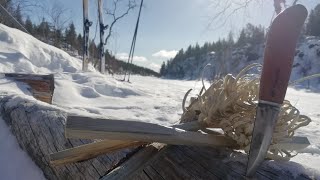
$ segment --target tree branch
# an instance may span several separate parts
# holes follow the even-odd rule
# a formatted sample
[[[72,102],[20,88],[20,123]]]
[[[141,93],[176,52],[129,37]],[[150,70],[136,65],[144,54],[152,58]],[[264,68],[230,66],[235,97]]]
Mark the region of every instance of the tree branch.
[[[107,9],[106,11],[105,9],[105,13],[113,18],[113,19],[109,27],[108,33],[105,39],[105,45],[107,44],[109,40],[113,33],[113,28],[116,23],[121,19],[128,15],[130,11],[134,9],[137,5],[135,1],[136,0],[129,0],[128,3],[127,7],[125,12],[124,12],[120,15],[117,16],[116,13],[117,13],[118,5],[121,0],[114,0],[113,3],[113,9],[111,10]]]

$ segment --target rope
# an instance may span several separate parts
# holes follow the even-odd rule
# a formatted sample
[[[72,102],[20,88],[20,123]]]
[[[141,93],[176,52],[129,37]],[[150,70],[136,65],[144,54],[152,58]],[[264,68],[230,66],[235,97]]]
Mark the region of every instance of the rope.
[[[204,127],[219,127],[223,130],[225,135],[236,141],[240,148],[247,152],[249,151],[253,127],[256,114],[256,108],[258,104],[258,97],[260,80],[260,76],[256,74],[248,74],[247,72],[253,68],[261,67],[261,64],[252,64],[243,69],[235,78],[230,74],[226,75],[223,79],[216,80],[201,97],[200,95],[196,103],[192,103],[182,115],[181,118],[181,122],[196,120]],[[268,158],[275,159],[288,160],[295,155],[294,152],[279,148],[278,144],[285,140],[291,139],[298,128],[308,125],[311,121],[310,117],[303,115],[301,115],[299,110],[295,107],[286,99],[282,105],[274,132],[272,142],[269,148],[267,156]]]
[[[143,4],[143,0],[141,0],[138,16],[135,29],[133,37],[131,46],[128,59],[128,66],[129,64],[129,60],[131,65],[132,64],[133,58],[135,47],[137,34],[140,18],[142,8]],[[128,74],[128,80],[126,81],[130,82],[130,70]],[[128,69],[127,69],[125,73],[123,81],[125,81],[126,76]]]

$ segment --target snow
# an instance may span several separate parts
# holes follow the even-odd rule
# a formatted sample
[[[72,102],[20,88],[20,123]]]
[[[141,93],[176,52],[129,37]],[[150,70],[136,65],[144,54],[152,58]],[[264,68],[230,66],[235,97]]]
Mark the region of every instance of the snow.
[[[28,155],[25,151],[21,150],[18,143],[16,139],[12,134],[9,129],[6,125],[4,120],[0,116],[0,171],[1,179],[6,180],[17,180],[22,178],[25,179],[40,180],[44,180],[45,178],[40,168],[36,166],[36,165]]]
[[[193,90],[190,96],[194,96],[199,92],[202,85],[200,81],[190,81],[162,79],[153,77],[131,76],[132,83],[117,81],[123,77],[112,77],[109,75],[103,75],[99,73],[90,65],[89,72],[81,72],[81,60],[73,57],[61,50],[46,44],[18,30],[10,28],[0,24],[0,72],[35,73],[42,74],[53,73],[55,77],[55,88],[53,100],[53,106],[66,111],[71,114],[77,114],[87,116],[96,116],[121,120],[132,120],[156,123],[166,125],[170,125],[178,122],[182,113],[181,102],[186,91],[192,87]],[[318,137],[320,136],[320,114],[319,110],[320,106],[320,94],[301,89],[300,90],[289,88],[287,94],[287,99],[300,109],[301,114],[305,114],[311,117],[312,121],[309,126],[299,129],[296,135],[308,137],[312,145],[300,152],[292,161],[301,164],[307,170],[320,172],[320,141]],[[43,179],[43,175],[40,171],[27,155],[19,148],[15,139],[2,119],[0,119],[0,169],[1,179],[17,179],[15,172],[19,169],[24,169],[26,179]],[[27,90],[26,86],[20,83],[14,82],[0,75],[0,95],[15,95],[15,99],[11,103],[18,103],[22,98],[34,99]],[[298,172],[294,168],[289,171]],[[207,82],[206,87],[210,86]],[[45,103],[37,102],[41,104]]]

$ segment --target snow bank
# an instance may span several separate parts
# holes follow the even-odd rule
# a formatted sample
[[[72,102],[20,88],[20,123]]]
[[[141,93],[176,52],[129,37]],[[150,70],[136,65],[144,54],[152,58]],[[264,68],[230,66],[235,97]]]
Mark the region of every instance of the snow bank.
[[[12,72],[35,73],[41,73],[64,72],[68,72],[72,73],[79,72],[82,66],[81,60],[76,58],[71,57],[69,54],[61,50],[50,45],[44,43],[38,40],[32,36],[28,34],[24,33],[19,30],[0,24],[0,45],[1,49],[0,54],[0,60],[1,64],[0,68],[0,72]],[[94,69],[91,65],[89,70],[94,71]]]
[[[36,164],[32,160],[25,151],[21,150],[16,139],[12,134],[2,118],[0,116],[0,174],[0,179],[7,180],[17,180],[22,178],[25,179],[40,180],[44,180],[45,178],[42,172]]]

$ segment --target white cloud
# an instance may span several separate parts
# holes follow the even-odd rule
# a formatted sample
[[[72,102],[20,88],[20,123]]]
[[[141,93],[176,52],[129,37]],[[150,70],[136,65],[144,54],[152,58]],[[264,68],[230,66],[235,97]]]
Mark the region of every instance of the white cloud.
[[[151,55],[154,57],[167,58],[167,59],[170,58],[174,58],[178,52],[179,51],[173,50],[169,51],[165,50],[161,50]]]
[[[130,56],[126,53],[118,53],[117,55],[116,53],[116,58],[123,61],[127,61],[128,60],[128,56]],[[136,62],[144,62],[148,61],[146,57],[142,56],[133,56],[133,61]]]
[[[149,68],[157,72],[159,71],[161,66],[158,64],[154,63],[150,63],[148,68]]]

